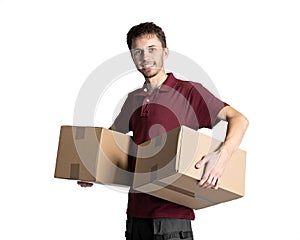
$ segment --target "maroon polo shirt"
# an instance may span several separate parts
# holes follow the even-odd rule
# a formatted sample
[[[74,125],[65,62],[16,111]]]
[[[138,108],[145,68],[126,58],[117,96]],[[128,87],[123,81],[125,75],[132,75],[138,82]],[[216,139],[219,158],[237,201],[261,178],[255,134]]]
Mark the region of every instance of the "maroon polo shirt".
[[[125,133],[132,131],[134,141],[137,145],[182,125],[189,127],[196,130],[200,128],[212,128],[216,122],[217,115],[222,108],[228,105],[217,98],[199,83],[176,79],[172,73],[169,73],[167,78],[159,89],[154,90],[150,95],[146,84],[141,88],[129,93],[125,102],[111,129]],[[141,218],[177,218],[194,219],[194,210],[144,193],[139,193],[130,191],[129,195],[127,213],[129,216]],[[135,170],[133,165],[132,170]]]

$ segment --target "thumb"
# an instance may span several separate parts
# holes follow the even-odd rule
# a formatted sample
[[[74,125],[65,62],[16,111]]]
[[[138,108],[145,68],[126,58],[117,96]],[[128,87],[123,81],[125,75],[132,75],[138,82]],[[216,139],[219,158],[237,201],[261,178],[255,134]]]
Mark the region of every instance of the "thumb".
[[[202,167],[205,163],[206,161],[205,160],[205,156],[203,156],[200,161],[199,161],[195,164],[195,168],[198,169]]]

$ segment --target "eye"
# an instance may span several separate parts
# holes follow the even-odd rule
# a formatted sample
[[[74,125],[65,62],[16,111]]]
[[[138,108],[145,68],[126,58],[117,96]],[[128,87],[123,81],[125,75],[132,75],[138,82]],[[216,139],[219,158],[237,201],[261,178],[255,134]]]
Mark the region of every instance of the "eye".
[[[156,48],[152,47],[150,47],[149,50],[150,54],[151,52],[155,52],[156,50]]]
[[[142,55],[142,50],[140,49],[132,49],[131,51],[133,56],[138,56]]]

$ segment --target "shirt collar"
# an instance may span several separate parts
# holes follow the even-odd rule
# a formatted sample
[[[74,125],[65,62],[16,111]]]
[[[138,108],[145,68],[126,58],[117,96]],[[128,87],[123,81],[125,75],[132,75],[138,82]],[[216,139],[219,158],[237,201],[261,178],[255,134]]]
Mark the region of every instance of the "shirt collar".
[[[167,73],[168,76],[166,80],[164,81],[159,89],[159,92],[167,92],[174,88],[177,84],[177,80],[174,76],[173,73]],[[135,95],[140,96],[146,96],[148,94],[147,91],[147,86],[146,82],[145,82],[142,88],[137,91]]]

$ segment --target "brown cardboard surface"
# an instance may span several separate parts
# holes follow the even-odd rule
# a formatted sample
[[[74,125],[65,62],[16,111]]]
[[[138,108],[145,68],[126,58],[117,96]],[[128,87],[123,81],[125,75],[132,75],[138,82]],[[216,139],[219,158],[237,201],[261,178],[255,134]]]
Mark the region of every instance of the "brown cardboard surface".
[[[132,174],[127,171],[128,167],[128,155],[131,142],[130,136],[103,128],[95,127],[62,126],[61,126],[59,143],[54,177],[59,178],[71,179],[87,181],[108,184],[113,184],[130,186],[132,181]]]
[[[245,176],[246,152],[240,149],[235,152],[227,165],[222,177],[220,186],[218,190],[201,188],[196,184],[201,177],[204,169],[196,169],[194,166],[200,159],[208,153],[216,150],[221,146],[222,142],[183,126],[142,144],[138,149],[138,154],[133,184],[134,189],[143,192],[196,209],[202,208],[228,201],[244,196]],[[162,144],[157,144],[158,141]]]

